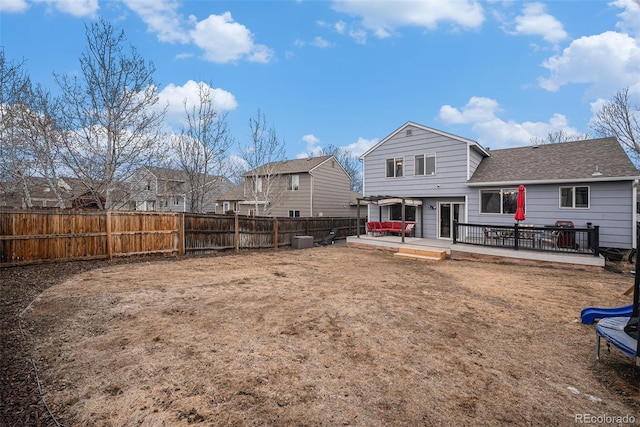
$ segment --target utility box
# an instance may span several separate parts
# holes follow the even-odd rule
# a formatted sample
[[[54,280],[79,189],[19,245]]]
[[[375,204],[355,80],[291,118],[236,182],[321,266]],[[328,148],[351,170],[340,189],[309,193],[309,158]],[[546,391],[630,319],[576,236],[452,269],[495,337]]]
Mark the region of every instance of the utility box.
[[[313,236],[293,236],[292,239],[292,248],[297,249],[312,248],[313,246],[314,241],[313,240]]]

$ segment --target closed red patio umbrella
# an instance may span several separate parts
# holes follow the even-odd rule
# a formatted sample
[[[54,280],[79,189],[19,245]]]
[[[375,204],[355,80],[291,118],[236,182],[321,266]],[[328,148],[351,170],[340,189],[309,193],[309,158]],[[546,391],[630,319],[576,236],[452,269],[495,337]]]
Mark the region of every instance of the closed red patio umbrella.
[[[525,203],[525,189],[524,185],[520,185],[518,189],[517,203],[517,207],[516,212],[514,216],[514,218],[517,222],[524,221],[525,219],[524,205]]]

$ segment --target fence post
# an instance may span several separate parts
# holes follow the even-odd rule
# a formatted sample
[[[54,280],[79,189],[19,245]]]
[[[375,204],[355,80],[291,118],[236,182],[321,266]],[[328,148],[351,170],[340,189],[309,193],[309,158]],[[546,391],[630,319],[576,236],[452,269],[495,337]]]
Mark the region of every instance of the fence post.
[[[278,226],[278,218],[276,217],[274,217],[274,249],[278,249]]]
[[[113,256],[112,251],[112,242],[111,219],[111,211],[107,209],[106,216],[106,237],[107,253],[107,257],[109,261],[111,261]]]
[[[185,213],[180,213],[178,217],[178,252],[179,256],[185,256]]]
[[[239,213],[235,212],[234,229],[234,239],[235,253],[239,253],[239,219],[238,214]]]

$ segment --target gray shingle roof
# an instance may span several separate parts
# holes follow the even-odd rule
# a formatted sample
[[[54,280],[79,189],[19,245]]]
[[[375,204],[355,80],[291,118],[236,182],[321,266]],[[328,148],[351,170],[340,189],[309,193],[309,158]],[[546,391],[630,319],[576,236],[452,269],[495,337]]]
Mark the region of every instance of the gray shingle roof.
[[[625,177],[626,178],[638,177],[640,173],[629,158],[615,138],[596,139],[496,150],[490,151],[490,156],[483,159],[468,183],[475,184],[498,182],[507,182],[520,183],[540,181],[587,180]],[[597,168],[600,175],[593,175]]]
[[[328,159],[333,156],[320,156],[316,157],[281,161],[268,163],[265,165],[257,168],[256,170],[245,173],[244,176],[252,176],[256,171],[258,176],[265,174],[261,171],[272,170],[279,174],[287,174],[308,172]]]
[[[234,186],[227,191],[222,194],[219,198],[219,200],[228,201],[236,201],[245,200],[244,189],[244,184]]]

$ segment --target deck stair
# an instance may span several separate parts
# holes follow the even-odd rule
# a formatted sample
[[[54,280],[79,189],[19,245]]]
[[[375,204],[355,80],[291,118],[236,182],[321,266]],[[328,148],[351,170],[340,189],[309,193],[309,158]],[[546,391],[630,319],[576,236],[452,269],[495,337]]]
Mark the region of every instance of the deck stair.
[[[419,261],[443,261],[446,257],[446,249],[431,248],[427,249],[428,248],[417,249],[400,247],[397,252],[394,253],[393,257],[413,259]]]

